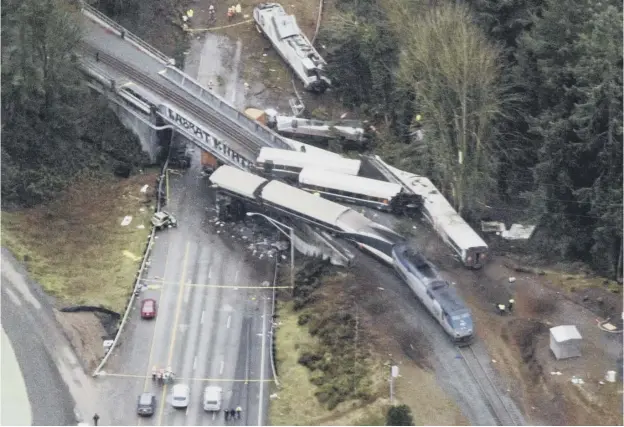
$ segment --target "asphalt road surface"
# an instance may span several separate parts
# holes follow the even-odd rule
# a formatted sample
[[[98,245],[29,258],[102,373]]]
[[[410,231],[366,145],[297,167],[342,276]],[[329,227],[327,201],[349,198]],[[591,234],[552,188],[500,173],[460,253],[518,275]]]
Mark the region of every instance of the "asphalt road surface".
[[[30,408],[22,398],[19,409],[12,406],[11,410],[17,410],[24,418],[29,410],[33,425],[77,425],[77,418],[85,419],[103,408],[98,399],[98,394],[91,381],[84,373],[78,361],[55,319],[47,297],[35,283],[29,281],[23,269],[3,247],[2,257],[1,317],[2,328],[10,341],[22,373]],[[2,383],[3,392],[19,392],[20,379],[15,376],[20,372],[5,372],[4,357],[10,357],[10,348],[2,347],[3,366]],[[5,412],[10,401],[3,401],[3,422]],[[108,422],[107,418],[102,415],[101,422]]]
[[[228,408],[243,407],[242,419],[230,423],[234,425],[264,425],[266,417],[270,376],[269,344],[271,292],[263,282],[273,282],[274,263],[253,259],[225,233],[216,234],[207,223],[213,214],[209,179],[200,177],[198,149],[191,169],[181,174],[169,173],[169,202],[165,209],[176,216],[180,226],[158,232],[149,263],[149,270],[143,282],[146,287],[137,302],[120,343],[104,369],[105,375],[99,377],[99,381],[105,382],[115,411],[110,414],[114,425],[221,425],[225,423],[223,412],[207,413],[202,406],[203,389],[210,384],[223,388],[223,405]],[[163,368],[170,367],[176,376],[174,384],[182,383],[190,386],[190,404],[187,409],[174,409],[171,404],[171,385],[160,386],[151,379],[152,367]],[[139,418],[136,414],[137,397],[146,390],[156,394],[157,412],[151,418]],[[140,319],[140,300],[153,297],[158,303],[158,316],[153,320]]]

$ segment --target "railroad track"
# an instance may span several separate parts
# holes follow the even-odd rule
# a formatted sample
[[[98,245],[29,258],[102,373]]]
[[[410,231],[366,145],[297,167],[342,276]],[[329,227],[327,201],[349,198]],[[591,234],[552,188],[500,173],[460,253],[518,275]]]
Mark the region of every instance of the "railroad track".
[[[478,385],[481,392],[486,401],[488,406],[498,425],[506,426],[513,425],[518,425],[516,419],[507,407],[502,399],[499,391],[479,360],[472,347],[457,347],[471,375],[475,380]]]
[[[159,95],[173,104],[177,105],[195,116],[209,126],[220,131],[232,141],[249,150],[256,156],[262,147],[256,143],[248,136],[227,119],[219,117],[215,114],[210,114],[207,110],[207,106],[200,107],[190,94],[188,99],[154,79],[146,75],[111,55],[99,51],[99,61],[114,68],[122,73],[131,80],[145,87]],[[82,42],[80,47],[82,51],[94,57],[97,50]]]

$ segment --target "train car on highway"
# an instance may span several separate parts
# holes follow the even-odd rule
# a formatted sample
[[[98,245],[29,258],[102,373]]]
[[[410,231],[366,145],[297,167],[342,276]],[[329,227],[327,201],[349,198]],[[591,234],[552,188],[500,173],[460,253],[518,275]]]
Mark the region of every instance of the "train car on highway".
[[[324,69],[326,62],[315,49],[312,44],[298,26],[295,17],[287,14],[283,7],[276,3],[263,3],[254,8],[253,15],[258,32],[265,35],[285,62],[291,67],[297,76],[303,83],[306,90],[319,93],[323,93],[331,85],[331,81],[326,77]]]
[[[358,175],[361,165],[361,161],[357,160],[316,153],[299,152],[266,147],[262,147],[256,160],[255,169],[258,173],[267,176],[296,180],[302,169],[310,166],[322,169],[327,171],[340,173],[348,175]]]
[[[362,177],[332,172],[315,167],[306,167],[300,172],[298,179],[299,187],[309,192],[318,193],[322,197],[332,200],[365,206],[397,214],[415,213],[422,205],[422,196],[404,193],[402,185],[394,183]]]
[[[402,241],[402,237],[386,227],[376,223],[350,208],[314,195],[279,181],[271,181],[262,188],[260,194],[264,207],[278,214],[296,218],[323,228],[338,236],[354,242],[361,249],[387,263],[392,264],[392,248],[397,242]]]
[[[209,178],[217,190],[217,205],[220,218],[243,218],[247,210],[254,209],[265,211],[274,216],[286,217],[316,226],[353,242],[360,248],[387,263],[392,264],[392,248],[402,237],[387,228],[370,220],[363,215],[347,207],[311,194],[305,191],[276,180],[271,181],[250,173],[228,166],[220,166]]]
[[[217,213],[219,219],[223,220],[234,219],[236,220],[244,218],[246,211],[251,207],[260,209],[261,205],[258,193],[262,186],[268,183],[268,180],[253,174],[246,172],[234,167],[224,165],[219,167],[210,175],[209,179],[213,185],[218,190],[215,196]]]
[[[471,312],[452,286],[445,280],[441,276],[433,264],[426,260],[422,254],[403,244],[398,244],[393,249],[393,259],[395,269],[412,290],[417,297],[440,324],[448,335],[459,345],[469,345],[474,335],[473,324]]]

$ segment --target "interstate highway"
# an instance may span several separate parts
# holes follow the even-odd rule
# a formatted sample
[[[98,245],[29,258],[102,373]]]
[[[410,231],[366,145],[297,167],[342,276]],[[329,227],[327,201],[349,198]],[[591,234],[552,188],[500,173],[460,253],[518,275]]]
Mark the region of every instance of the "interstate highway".
[[[170,203],[164,208],[178,218],[179,227],[158,232],[150,260],[149,271],[143,283],[149,286],[138,299],[153,298],[158,301],[158,316],[153,320],[140,319],[140,305],[137,301],[119,346],[103,370],[105,374],[99,377],[110,394],[111,404],[118,409],[111,417],[114,425],[224,425],[223,412],[216,415],[204,412],[202,406],[203,389],[209,384],[223,387],[223,403],[227,408],[243,407],[243,417],[236,425],[265,425],[269,384],[271,380],[269,334],[270,328],[271,290],[261,288],[264,281],[273,281],[274,263],[246,259],[247,255],[237,244],[211,232],[205,224],[212,214],[207,208],[211,205],[208,179],[199,177],[199,150],[195,150],[192,169],[180,175],[174,172],[169,174]],[[152,366],[162,368],[171,367],[176,376],[176,383],[187,383],[191,389],[190,404],[187,410],[171,407],[171,386],[160,386],[151,379]],[[153,417],[141,419],[135,414],[138,395],[144,391],[153,391],[157,399],[157,410]]]

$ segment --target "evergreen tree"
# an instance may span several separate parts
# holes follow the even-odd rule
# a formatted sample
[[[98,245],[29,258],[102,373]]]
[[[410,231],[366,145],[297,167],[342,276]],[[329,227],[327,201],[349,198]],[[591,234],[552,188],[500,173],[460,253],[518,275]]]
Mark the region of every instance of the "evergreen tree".
[[[622,197],[622,81],[621,77],[622,57],[622,6],[613,2],[607,6],[584,0],[547,0],[541,17],[535,17],[533,28],[522,37],[518,54],[518,76],[524,76],[527,86],[534,85],[534,110],[527,111],[526,119],[531,128],[525,138],[528,147],[537,141],[539,145],[537,164],[534,169],[536,189],[532,195],[533,206],[542,218],[541,224],[550,242],[548,249],[557,249],[561,256],[585,259],[613,274],[617,261],[619,243],[621,239]]]

